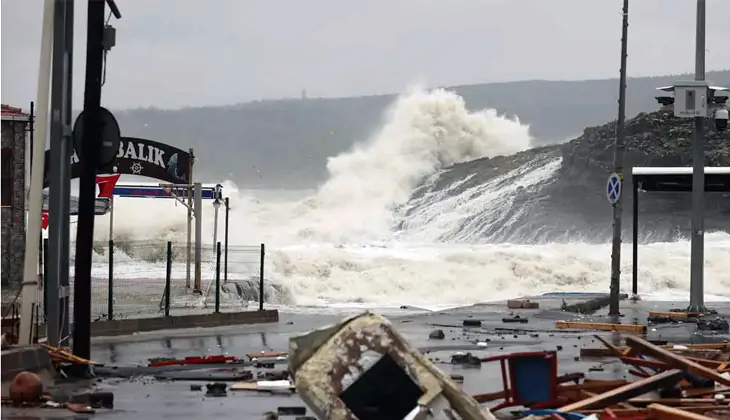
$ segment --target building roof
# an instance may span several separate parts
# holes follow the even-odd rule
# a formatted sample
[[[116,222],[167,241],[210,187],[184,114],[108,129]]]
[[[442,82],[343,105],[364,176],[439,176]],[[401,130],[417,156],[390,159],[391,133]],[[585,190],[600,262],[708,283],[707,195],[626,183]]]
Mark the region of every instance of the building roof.
[[[632,183],[641,190],[649,192],[691,192],[693,183],[693,167],[634,167],[632,170]],[[730,192],[730,167],[704,167],[705,181],[705,192]]]
[[[11,106],[6,104],[1,104],[1,110],[2,120],[5,121],[7,120],[12,121],[29,121],[29,115],[23,112],[21,108]]]

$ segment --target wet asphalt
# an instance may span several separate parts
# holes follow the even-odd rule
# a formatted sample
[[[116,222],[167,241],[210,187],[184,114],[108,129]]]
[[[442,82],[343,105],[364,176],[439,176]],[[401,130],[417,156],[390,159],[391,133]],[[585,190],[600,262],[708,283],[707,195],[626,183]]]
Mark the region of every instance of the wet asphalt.
[[[555,321],[577,319],[610,322],[605,310],[586,318],[558,310],[563,300],[570,304],[579,299],[559,298],[555,299],[532,299],[540,302],[541,310],[508,310],[504,302],[480,305],[440,312],[418,313],[411,309],[390,312],[388,318],[413,346],[417,347],[446,372],[464,375],[463,389],[471,394],[501,391],[501,376],[498,363],[486,363],[478,367],[463,367],[449,363],[451,355],[459,351],[485,356],[526,351],[555,350],[558,356],[559,374],[582,372],[588,377],[607,379],[628,377],[621,363],[611,359],[580,359],[579,354],[581,347],[601,348],[601,344],[593,337],[594,332],[559,330],[555,329]],[[258,351],[287,351],[289,337],[337,322],[343,318],[344,314],[306,314],[281,312],[279,324],[258,325],[155,332],[122,337],[100,337],[93,340],[92,358],[98,362],[133,370],[134,365],[145,365],[150,358],[227,354],[244,358],[246,353]],[[151,375],[133,378],[107,378],[95,383],[93,388],[115,392],[115,410],[98,412],[93,418],[116,419],[143,418],[147,420],[216,418],[262,419],[267,411],[276,411],[278,406],[303,406],[297,395],[271,395],[248,392],[228,392],[227,397],[205,397],[205,382],[155,380]],[[730,335],[698,334],[694,324],[672,324],[650,327],[646,338],[680,343],[730,340]],[[677,308],[680,304],[668,302],[637,302],[623,301],[621,323],[645,323],[649,311]],[[528,324],[503,323],[502,318],[516,315],[528,318]],[[730,318],[730,303],[711,304],[723,316]],[[623,345],[623,335],[614,333],[601,334],[616,345]],[[429,332],[439,328],[446,334],[443,340],[429,339]],[[481,326],[464,328],[462,324],[465,319],[481,321]],[[191,384],[203,384],[203,390],[191,391]],[[68,416],[59,410],[52,417]],[[2,410],[4,419],[8,410]],[[36,415],[26,411],[25,416]]]

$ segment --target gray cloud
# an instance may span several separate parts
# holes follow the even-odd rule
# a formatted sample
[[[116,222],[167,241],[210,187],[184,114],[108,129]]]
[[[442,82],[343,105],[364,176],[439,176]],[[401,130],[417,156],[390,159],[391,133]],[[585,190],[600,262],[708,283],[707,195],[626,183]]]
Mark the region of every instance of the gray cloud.
[[[104,90],[104,104],[113,108],[145,106],[174,107],[237,103],[256,99],[298,96],[303,88],[312,96],[345,96],[398,91],[415,81],[444,85],[540,78],[561,80],[615,77],[618,73],[621,0],[371,0],[355,2],[336,0],[257,0],[130,0],[118,2],[124,18],[113,23],[118,29],[118,45],[109,55],[108,80]],[[693,71],[695,0],[643,0],[631,2],[630,19],[629,73],[633,76],[655,75]],[[35,99],[43,4],[41,0],[2,0],[2,102],[23,105]],[[730,0],[708,0],[707,69],[730,68],[728,49]],[[80,108],[83,95],[86,1],[76,1],[75,105]]]

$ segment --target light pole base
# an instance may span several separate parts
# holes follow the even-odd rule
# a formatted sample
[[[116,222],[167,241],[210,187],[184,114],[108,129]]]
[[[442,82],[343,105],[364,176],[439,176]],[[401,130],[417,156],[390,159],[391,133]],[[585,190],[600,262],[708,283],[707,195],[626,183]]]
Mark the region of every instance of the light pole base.
[[[690,305],[686,310],[686,312],[691,313],[695,313],[705,315],[710,314],[714,314],[718,313],[714,310],[709,309],[703,305]]]

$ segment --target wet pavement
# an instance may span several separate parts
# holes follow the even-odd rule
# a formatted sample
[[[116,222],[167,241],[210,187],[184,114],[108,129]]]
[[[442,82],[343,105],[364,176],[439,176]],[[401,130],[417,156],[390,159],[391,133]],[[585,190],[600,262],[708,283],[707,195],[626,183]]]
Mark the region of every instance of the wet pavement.
[[[615,360],[579,359],[579,350],[585,347],[598,348],[602,347],[590,331],[556,330],[556,320],[576,320],[579,316],[557,310],[564,299],[571,303],[570,298],[539,299],[541,310],[508,310],[504,302],[480,305],[433,313],[415,313],[411,310],[389,311],[388,317],[408,340],[431,358],[447,373],[457,373],[464,376],[463,388],[471,394],[499,391],[501,387],[498,362],[469,368],[449,364],[450,356],[458,351],[469,351],[478,356],[486,356],[524,351],[557,350],[559,373],[585,372],[586,376],[605,379],[627,377],[623,366]],[[289,337],[341,320],[344,315],[300,314],[282,312],[278,324],[143,333],[125,337],[96,338],[93,342],[92,358],[97,362],[119,366],[146,365],[149,358],[226,354],[242,357],[247,353],[258,351],[287,351]],[[204,397],[205,382],[195,382],[203,385],[203,391],[191,391],[190,381],[159,381],[149,377],[131,379],[109,378],[97,384],[97,389],[115,392],[115,410],[108,412],[99,412],[93,417],[113,419],[143,418],[149,420],[174,418],[179,420],[217,417],[222,418],[261,419],[266,411],[276,411],[276,407],[304,405],[296,395],[269,395],[241,391],[228,393],[227,397]],[[695,324],[671,324],[648,328],[648,339],[658,339],[684,343],[729,340],[729,335],[697,335]],[[649,311],[666,311],[679,305],[666,302],[635,302],[623,301],[621,322],[644,324]],[[524,324],[506,324],[501,319],[515,313],[530,320]],[[712,304],[722,316],[730,317],[730,304]],[[605,310],[584,319],[610,323]],[[442,329],[446,335],[444,340],[432,340],[427,337],[435,329]],[[463,319],[481,320],[481,327],[462,328]],[[624,343],[620,334],[602,333],[617,346]]]

